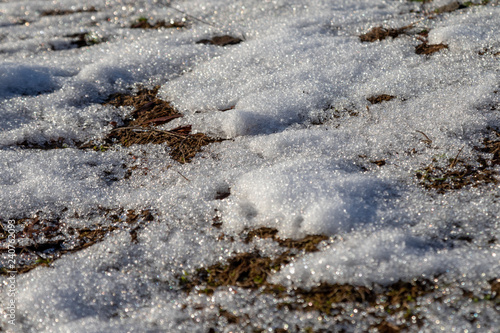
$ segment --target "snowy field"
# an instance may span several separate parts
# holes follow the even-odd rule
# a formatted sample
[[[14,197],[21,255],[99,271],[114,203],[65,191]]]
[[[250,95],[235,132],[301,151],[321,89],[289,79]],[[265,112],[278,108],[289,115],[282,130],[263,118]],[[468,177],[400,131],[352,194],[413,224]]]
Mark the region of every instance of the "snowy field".
[[[0,263],[1,332],[499,332],[500,321],[500,1],[314,0],[192,0],[22,1],[0,0]]]

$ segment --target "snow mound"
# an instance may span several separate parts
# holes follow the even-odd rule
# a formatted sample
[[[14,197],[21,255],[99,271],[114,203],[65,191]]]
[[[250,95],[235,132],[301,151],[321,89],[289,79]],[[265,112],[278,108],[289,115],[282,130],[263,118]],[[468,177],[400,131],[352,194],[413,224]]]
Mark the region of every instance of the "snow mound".
[[[352,172],[356,168],[343,166],[337,160],[314,159],[310,160],[293,160],[257,169],[240,177],[232,189],[232,198],[227,208],[226,222],[229,229],[255,228],[262,226],[277,228],[282,237],[299,238],[309,234],[318,234],[333,235],[340,232],[347,232],[362,226],[371,224],[378,220],[377,215],[385,198],[389,196],[390,187],[387,183],[375,177]]]

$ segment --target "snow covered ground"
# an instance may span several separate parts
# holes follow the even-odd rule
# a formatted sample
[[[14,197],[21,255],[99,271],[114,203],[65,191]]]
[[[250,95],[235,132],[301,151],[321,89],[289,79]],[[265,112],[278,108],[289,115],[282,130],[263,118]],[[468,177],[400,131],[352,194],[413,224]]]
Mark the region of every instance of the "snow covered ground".
[[[10,332],[322,332],[326,331],[371,332],[496,332],[500,324],[500,132],[500,9],[498,0],[473,2],[384,0],[238,0],[170,0],[13,1],[0,0],[0,216],[2,330]],[[133,94],[159,85],[158,97],[171,103],[183,116],[156,127],[161,132],[192,126],[192,133],[203,133],[216,139],[186,164],[172,159],[167,143],[124,146],[105,140],[111,132],[126,124],[132,107],[115,107],[105,103],[114,93]],[[261,276],[220,284],[206,280],[237,259],[251,254],[259,261],[287,257]],[[329,298],[328,293],[351,287],[371,297],[351,300],[351,294],[320,309],[309,297]],[[9,279],[9,230],[15,230],[16,264],[28,268]],[[322,235],[316,252],[291,246],[312,235]],[[227,34],[242,41],[224,46],[198,42]],[[164,20],[180,26],[155,29],[130,28],[146,20],[152,24]],[[378,27],[391,36],[363,42],[360,37]],[[6,307],[15,301],[15,325]]]

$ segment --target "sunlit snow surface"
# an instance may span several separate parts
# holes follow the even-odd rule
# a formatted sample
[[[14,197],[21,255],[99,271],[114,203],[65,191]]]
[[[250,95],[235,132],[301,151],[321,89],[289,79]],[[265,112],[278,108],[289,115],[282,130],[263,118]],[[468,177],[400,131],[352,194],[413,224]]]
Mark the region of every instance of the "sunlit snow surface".
[[[40,16],[44,10],[82,8],[82,1],[0,1],[0,218],[4,221],[41,214],[60,217],[65,223],[98,224],[97,207],[153,210],[156,219],[139,232],[136,244],[127,232],[115,232],[100,243],[17,277],[18,332],[207,332],[219,308],[246,314],[262,329],[310,327],[334,330],[327,322],[317,321],[317,315],[279,311],[272,296],[240,289],[221,288],[212,296],[187,294],[178,288],[178,277],[255,247],[269,255],[279,250],[265,241],[251,245],[217,238],[223,232],[236,237],[246,228],[273,227],[281,238],[299,238],[313,234],[332,236],[318,251],[298,258],[269,279],[276,284],[307,288],[323,282],[371,286],[438,276],[443,283],[477,292],[487,287],[489,281],[500,277],[500,194],[497,184],[471,186],[441,194],[424,188],[414,174],[432,162],[453,159],[460,150],[460,158],[474,164],[476,149],[500,123],[500,49],[500,8],[497,1],[427,18],[424,14],[448,2],[439,0],[423,6],[418,2],[386,0],[287,1],[283,0],[85,1],[85,7],[95,6],[97,11],[58,16]],[[189,165],[172,161],[163,146],[114,147],[106,152],[76,149],[78,143],[101,139],[111,130],[110,121],[120,122],[126,111],[100,104],[110,95],[138,85],[161,85],[159,96],[171,102],[186,116],[165,126],[193,125],[193,129],[226,140],[206,147]],[[454,307],[438,306],[430,299],[421,302],[427,321],[422,331],[492,332],[500,326],[498,307],[494,302],[475,304],[465,298]],[[359,35],[376,26],[401,27],[416,22],[414,26],[429,30],[429,44],[446,43],[449,48],[428,56],[415,54],[416,33],[369,43],[360,43]],[[153,30],[129,29],[130,23],[140,17],[169,20],[187,18],[189,28]],[[91,31],[105,42],[89,47],[63,49],[68,35]],[[245,39],[241,44],[222,47],[195,43],[222,33]],[[69,148],[44,150],[26,148],[23,143],[43,144],[63,137]],[[383,94],[397,96],[391,101],[372,105],[366,98]],[[223,223],[220,231],[211,225],[216,212]],[[125,177],[125,166],[140,166],[129,178]],[[230,190],[230,197],[216,201],[218,192]],[[366,327],[352,324],[347,331],[364,331]],[[225,329],[246,331],[235,324]],[[386,160],[381,167],[369,161]],[[426,145],[422,131],[433,142]],[[4,284],[0,299],[7,300]],[[72,216],[90,216],[83,222]],[[4,330],[13,330],[4,319]],[[478,314],[473,322],[470,313]]]

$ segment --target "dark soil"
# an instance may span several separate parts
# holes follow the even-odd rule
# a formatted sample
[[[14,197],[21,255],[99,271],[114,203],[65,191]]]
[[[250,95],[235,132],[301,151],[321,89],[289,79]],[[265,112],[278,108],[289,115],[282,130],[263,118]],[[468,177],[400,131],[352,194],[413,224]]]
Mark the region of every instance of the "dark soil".
[[[66,43],[55,43],[53,42],[50,44],[53,51],[58,51],[79,48],[87,47],[95,45],[106,42],[106,38],[101,37],[95,34],[87,32],[77,33],[63,36],[72,39]]]

